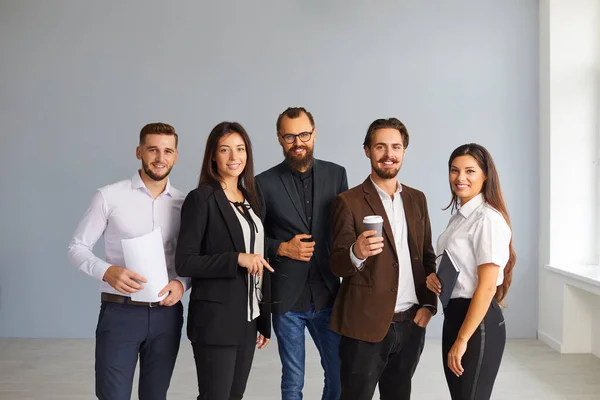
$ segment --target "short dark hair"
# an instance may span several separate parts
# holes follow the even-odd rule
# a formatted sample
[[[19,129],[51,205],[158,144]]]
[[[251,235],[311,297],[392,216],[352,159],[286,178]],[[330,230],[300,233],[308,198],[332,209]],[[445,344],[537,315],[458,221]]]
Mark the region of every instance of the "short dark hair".
[[[146,125],[141,129],[139,139],[139,144],[142,145],[145,143],[145,139],[147,135],[154,134],[167,135],[175,137],[175,148],[178,144],[178,136],[176,132],[174,127],[168,124],[159,122],[157,123],[150,123]]]
[[[289,107],[279,115],[277,119],[276,126],[277,133],[281,133],[280,131],[281,127],[281,123],[284,117],[291,118],[289,119],[294,119],[300,117],[303,113],[307,116],[314,130],[315,126],[313,117],[311,113],[307,111],[304,107]]]
[[[378,119],[371,123],[368,129],[363,143],[363,147],[371,148],[372,140],[373,136],[376,130],[381,129],[395,129],[399,131],[402,137],[403,141],[403,145],[406,150],[409,144],[409,135],[407,129],[403,123],[398,119],[393,117],[386,119]]]

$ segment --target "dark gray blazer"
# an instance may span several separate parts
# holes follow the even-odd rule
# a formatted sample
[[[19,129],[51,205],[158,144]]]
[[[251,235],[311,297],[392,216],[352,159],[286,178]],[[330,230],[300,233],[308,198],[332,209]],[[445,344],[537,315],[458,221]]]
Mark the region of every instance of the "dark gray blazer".
[[[315,159],[313,163],[313,214],[311,226],[309,225],[293,180],[293,176],[285,161],[258,175],[256,181],[262,203],[261,208],[265,228],[267,253],[270,263],[276,273],[271,275],[271,286],[273,303],[271,311],[275,314],[283,314],[293,307],[301,294],[309,274],[309,263],[275,255],[281,243],[289,240],[298,234],[310,232],[316,243],[313,258],[329,290],[336,296],[341,281],[331,273],[329,260],[331,245],[331,206],[336,196],[348,189],[347,177],[345,168],[333,163]]]

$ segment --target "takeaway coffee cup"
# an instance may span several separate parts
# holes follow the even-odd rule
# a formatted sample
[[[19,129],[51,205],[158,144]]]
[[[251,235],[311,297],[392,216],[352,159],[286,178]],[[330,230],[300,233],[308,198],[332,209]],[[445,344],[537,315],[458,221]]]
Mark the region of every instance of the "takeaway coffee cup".
[[[382,236],[383,220],[384,219],[380,216],[376,215],[373,215],[369,216],[365,216],[363,220],[363,226],[364,230],[363,231],[373,230],[377,231],[376,237],[377,236]]]

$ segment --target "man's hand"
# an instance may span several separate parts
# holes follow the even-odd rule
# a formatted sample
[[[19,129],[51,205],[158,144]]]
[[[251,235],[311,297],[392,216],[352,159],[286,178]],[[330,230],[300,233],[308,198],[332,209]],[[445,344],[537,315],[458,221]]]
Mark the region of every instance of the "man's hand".
[[[377,255],[383,251],[384,244],[383,243],[383,236],[373,236],[377,234],[377,231],[373,230],[368,230],[359,235],[353,247],[354,254],[358,259],[363,260],[371,256]]]
[[[258,349],[261,350],[267,346],[269,344],[270,340],[269,338],[265,338],[262,334],[259,334],[258,338],[257,336],[256,344]]]
[[[125,268],[118,266],[110,266],[106,271],[103,277],[103,280],[116,290],[127,295],[137,292],[144,287],[138,282],[148,282],[145,278],[138,274]]]
[[[419,326],[423,328],[427,328],[426,327],[430,321],[433,315],[431,311],[426,307],[421,307],[416,313],[414,320],[415,323]]]
[[[310,240],[313,236],[306,234],[297,234],[292,239],[287,242],[282,242],[277,252],[277,255],[282,256],[301,261],[308,262],[314,253],[315,241]]]
[[[169,282],[158,294],[159,297],[163,295],[168,292],[169,292],[168,296],[163,299],[159,304],[163,306],[171,306],[179,302],[183,295],[184,291],[183,284],[179,281],[174,279]]]

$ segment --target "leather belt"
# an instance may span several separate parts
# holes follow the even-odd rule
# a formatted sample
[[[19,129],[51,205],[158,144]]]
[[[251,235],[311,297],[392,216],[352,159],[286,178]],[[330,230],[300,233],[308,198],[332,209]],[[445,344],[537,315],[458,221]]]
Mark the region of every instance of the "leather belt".
[[[147,302],[133,301],[130,297],[113,294],[107,293],[101,293],[101,302],[108,302],[120,304],[126,304],[136,306],[156,307],[160,306],[160,302]]]
[[[414,319],[415,316],[418,309],[419,309],[419,305],[416,304],[407,310],[396,313],[393,315],[392,322],[403,322],[408,321]]]

